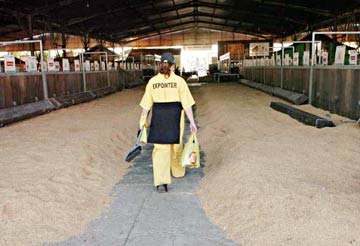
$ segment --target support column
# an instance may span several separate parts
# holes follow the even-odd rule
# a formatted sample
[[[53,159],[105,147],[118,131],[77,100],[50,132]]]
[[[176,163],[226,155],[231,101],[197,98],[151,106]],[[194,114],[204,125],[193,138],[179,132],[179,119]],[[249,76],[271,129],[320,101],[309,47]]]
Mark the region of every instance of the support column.
[[[61,46],[63,50],[63,57],[66,58],[67,56],[66,51],[66,47],[69,39],[68,34],[67,36],[64,30],[62,30],[61,37]]]
[[[33,32],[32,21],[32,17],[31,15],[27,15],[28,26],[28,30],[26,31],[28,31],[29,39],[32,40],[33,40]],[[30,48],[31,56],[34,56],[35,46],[34,48],[34,43],[30,43]]]

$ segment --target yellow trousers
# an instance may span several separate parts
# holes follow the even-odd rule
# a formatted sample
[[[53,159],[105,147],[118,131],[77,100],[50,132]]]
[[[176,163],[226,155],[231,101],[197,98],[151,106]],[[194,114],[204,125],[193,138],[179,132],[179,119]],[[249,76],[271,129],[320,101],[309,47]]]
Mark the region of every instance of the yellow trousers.
[[[183,150],[183,141],[182,141],[184,129],[184,110],[181,114],[180,131],[180,144],[154,144],[154,147],[152,155],[153,165],[153,169],[154,185],[157,186],[163,184],[171,184],[171,175],[176,178],[184,177],[186,169],[181,165],[181,157]]]

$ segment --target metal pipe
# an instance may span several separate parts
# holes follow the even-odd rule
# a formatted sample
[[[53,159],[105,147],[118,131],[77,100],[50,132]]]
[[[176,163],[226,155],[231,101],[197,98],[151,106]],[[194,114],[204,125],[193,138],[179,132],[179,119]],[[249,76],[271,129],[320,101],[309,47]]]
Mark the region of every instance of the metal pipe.
[[[107,72],[108,85],[110,88],[110,77],[108,63],[108,55],[106,52],[105,56],[106,60],[106,67],[104,68],[108,71]]]
[[[251,70],[252,68],[251,80],[254,81],[254,58],[252,55],[252,59]]]
[[[4,46],[16,44],[22,44],[31,43],[42,42],[39,40],[25,40],[23,41],[4,41],[6,42],[1,41],[0,44],[1,44],[0,46]]]
[[[315,44],[315,38],[316,34],[314,31],[312,34],[312,41],[311,46],[312,44],[311,51],[311,60],[310,67],[309,84],[309,93],[308,98],[309,96],[309,102],[310,106],[312,104],[313,84],[313,78],[314,62]]]
[[[44,99],[48,99],[48,90],[46,76],[46,72],[44,70],[44,61],[43,48],[42,41],[39,41],[40,47],[40,60],[42,77],[43,87],[44,95]]]
[[[122,46],[122,69],[125,70],[124,65],[124,56],[125,58],[124,46]]]
[[[330,32],[313,32],[315,35],[320,34],[360,34],[360,31],[332,31],[334,32],[328,31]]]
[[[125,89],[125,71],[126,69],[124,65],[125,65],[126,61],[125,60],[125,56],[124,47],[122,44],[122,68],[123,80],[122,89]]]
[[[132,64],[133,71],[133,75],[135,79],[136,75],[135,62],[134,57],[132,57],[132,62],[133,66]]]
[[[283,88],[284,72],[284,67],[283,69],[284,63],[284,43],[282,40],[282,50],[281,65],[281,83],[280,87]]]
[[[312,43],[312,41],[290,41],[289,43],[297,44],[308,43]],[[322,41],[315,41],[315,43],[319,43]]]
[[[263,71],[263,79],[265,85],[266,83],[266,71],[265,67],[267,66],[264,66],[262,67]]]
[[[82,65],[82,69],[83,81],[84,92],[86,92],[87,88],[86,89],[87,85],[86,77],[85,66],[84,57],[83,53],[80,53],[80,61]]]

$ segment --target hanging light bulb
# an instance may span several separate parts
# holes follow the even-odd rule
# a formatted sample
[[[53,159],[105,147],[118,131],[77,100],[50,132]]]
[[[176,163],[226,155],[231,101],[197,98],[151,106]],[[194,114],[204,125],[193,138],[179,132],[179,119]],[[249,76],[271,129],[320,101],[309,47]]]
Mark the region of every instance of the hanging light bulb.
[[[90,6],[90,1],[88,0],[86,0],[86,7],[89,8]]]

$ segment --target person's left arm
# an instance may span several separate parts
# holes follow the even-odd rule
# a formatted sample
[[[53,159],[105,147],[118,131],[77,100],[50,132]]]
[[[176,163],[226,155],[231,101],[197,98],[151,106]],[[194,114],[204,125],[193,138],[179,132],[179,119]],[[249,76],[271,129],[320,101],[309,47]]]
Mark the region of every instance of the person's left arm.
[[[139,122],[139,129],[141,129],[146,123],[148,114],[151,108],[152,108],[153,102],[151,90],[150,81],[147,86],[143,97],[141,101],[140,106],[142,107],[142,111],[141,116]]]
[[[139,129],[141,129],[145,124],[146,126],[147,118],[148,114],[150,110],[146,109],[143,108],[140,119],[139,124]]]

